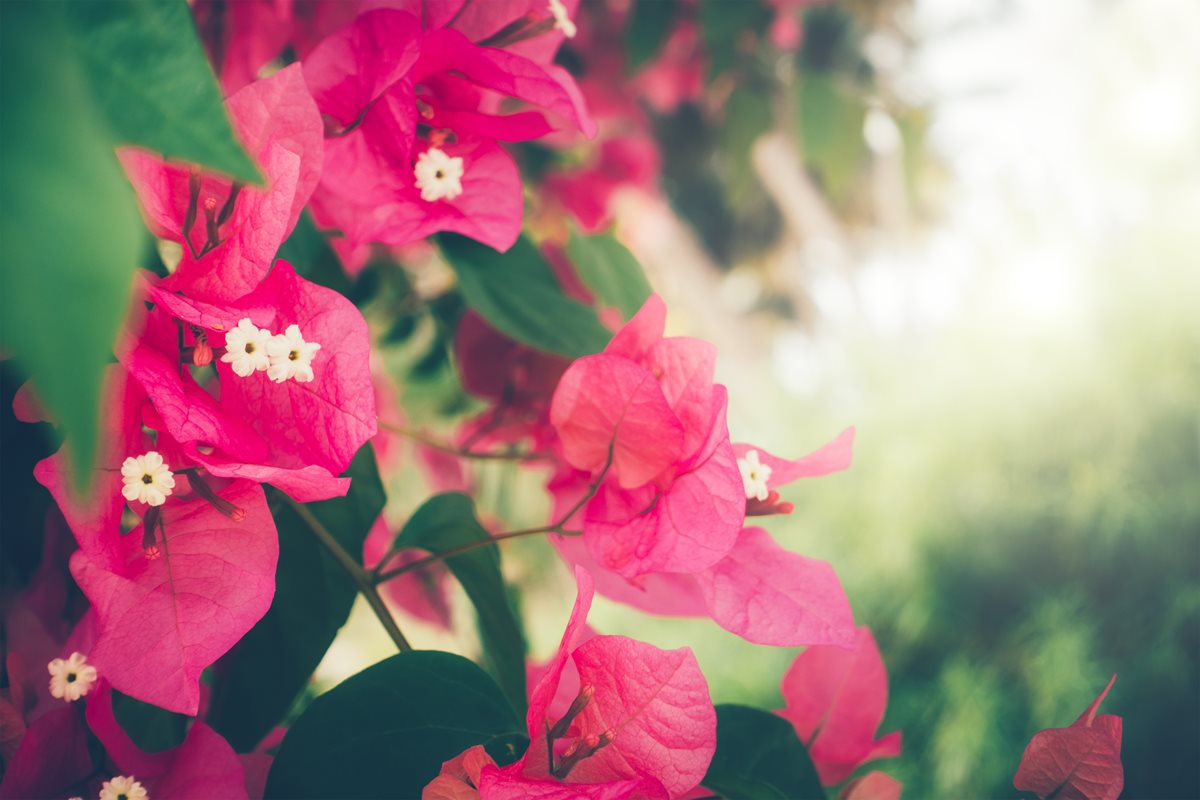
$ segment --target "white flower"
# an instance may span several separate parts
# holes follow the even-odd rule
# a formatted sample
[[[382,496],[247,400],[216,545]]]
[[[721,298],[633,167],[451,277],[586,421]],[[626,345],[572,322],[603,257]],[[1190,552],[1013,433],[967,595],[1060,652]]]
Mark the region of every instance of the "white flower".
[[[287,326],[285,333],[273,336],[267,344],[267,351],[270,361],[268,376],[271,380],[280,383],[292,377],[299,382],[310,382],[315,378],[311,363],[316,353],[321,347],[319,343],[305,341],[297,324]]]
[[[449,156],[443,151],[434,146],[419,155],[414,168],[417,189],[421,191],[422,200],[431,202],[443,199],[451,200],[461,195],[463,191],[461,180],[464,174],[463,158]]]
[[[561,30],[566,38],[574,38],[577,33],[577,26],[571,19],[568,11],[564,4],[559,0],[549,0],[548,4],[550,12],[555,20],[555,28]]]
[[[234,373],[240,377],[248,377],[256,371],[263,371],[269,368],[270,363],[267,351],[267,345],[271,338],[270,331],[257,328],[249,318],[242,318],[236,327],[226,334],[226,351],[220,360],[230,364]]]
[[[50,675],[49,688],[51,695],[56,698],[72,702],[87,694],[98,679],[96,668],[86,663],[86,657],[78,652],[73,652],[68,659],[55,658],[47,664],[47,668]]]
[[[99,800],[148,800],[148,791],[132,776],[116,776],[109,781],[105,781],[99,794]]]
[[[744,489],[747,499],[755,498],[761,501],[767,499],[769,491],[767,482],[772,472],[772,468],[768,465],[760,463],[757,450],[749,450],[744,457],[736,460],[743,482]]]
[[[175,481],[172,473],[160,454],[156,451],[149,451],[143,455],[125,458],[121,470],[124,485],[122,491],[123,496],[129,501],[139,501],[152,506],[161,506],[175,487]]]

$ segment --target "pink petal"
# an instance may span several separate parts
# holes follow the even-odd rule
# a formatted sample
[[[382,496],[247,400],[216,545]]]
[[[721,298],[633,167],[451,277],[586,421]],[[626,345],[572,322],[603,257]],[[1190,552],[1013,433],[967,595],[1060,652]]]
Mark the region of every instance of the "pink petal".
[[[696,573],[710,568],[726,556],[735,545],[745,517],[744,489],[728,439],[725,417],[725,387],[714,387],[717,411],[707,440],[696,454],[704,459],[676,477],[663,493],[651,486],[624,491],[606,482],[585,508],[584,538],[593,556],[601,565],[628,578],[652,572]]]
[[[631,320],[615,334],[604,350],[605,354],[622,356],[640,363],[645,359],[655,345],[662,340],[665,327],[667,309],[661,297],[656,293],[650,296]]]
[[[419,20],[411,14],[389,9],[379,9],[361,14],[351,24],[326,38],[308,54],[303,63],[304,77],[322,114],[329,115],[343,126],[350,126],[362,112],[412,69],[420,53],[421,26]]]
[[[848,599],[833,569],[828,563],[808,558],[780,548],[766,531],[760,528],[745,528],[729,555],[709,570],[697,574],[695,578],[709,613],[718,624],[752,642],[772,646],[828,645],[850,648],[854,646],[856,635]]]
[[[879,771],[872,771],[846,785],[838,795],[839,800],[901,800],[902,783],[889,775]]]
[[[871,759],[898,755],[900,751],[899,733],[875,741],[875,732],[883,718],[888,694],[886,670],[870,630],[864,626],[859,628],[853,650],[832,646],[812,646],[797,657],[783,678],[781,690],[786,706],[779,714],[793,723],[799,737],[807,746],[822,782],[826,785],[833,785],[844,780],[861,764]]]
[[[520,178],[512,158],[492,141],[461,139],[456,143],[445,144],[441,149],[450,156],[464,158],[463,193],[452,200],[424,201],[416,187],[411,164],[387,180],[387,196],[372,195],[369,190],[361,195],[328,191],[325,183],[314,198],[314,212],[322,225],[341,229],[349,241],[356,243],[376,241],[392,245],[404,245],[440,231],[461,233],[501,251],[508,250],[519,236],[523,214],[523,199]]]
[[[320,179],[324,149],[323,125],[314,98],[310,95],[300,64],[294,63],[230,96],[228,110],[242,143],[248,152],[261,155],[268,153],[276,146],[298,157],[300,166],[285,232],[291,232]]]
[[[159,559],[147,560],[142,548],[143,531],[141,525],[118,539],[108,564],[82,549],[71,558],[71,572],[96,609],[100,628],[99,638],[89,658],[114,687],[145,702],[190,715],[197,714],[200,699],[199,674],[225,652],[266,613],[273,596],[278,544],[274,524],[260,486],[239,482],[221,494],[247,513],[240,524],[228,519],[205,501],[171,502],[161,508],[166,541]]]
[[[625,358],[600,354],[577,359],[563,374],[551,403],[550,418],[561,439],[565,458],[572,466],[595,473],[600,471],[611,456],[611,473],[620,487],[629,488],[643,486],[681,458],[685,430],[672,412],[655,377],[646,369]]]
[[[551,536],[551,542],[569,565],[585,567],[593,576],[596,591],[604,596],[651,614],[664,616],[697,617],[704,615],[705,597],[698,584],[696,575],[669,573],[650,573],[627,579],[600,566],[592,556],[582,538],[578,536]]]
[[[795,460],[782,459],[769,453],[763,449],[749,444],[740,443],[733,446],[737,458],[743,458],[751,450],[757,451],[760,462],[770,467],[772,471],[769,480],[769,488],[776,488],[802,478],[817,477],[848,469],[852,462],[855,428],[849,427],[840,433],[836,438],[812,453]]]
[[[354,305],[341,294],[298,277],[290,265],[280,260],[256,291],[232,307],[239,310],[267,305],[277,310],[272,330],[279,333],[292,324],[298,325],[305,340],[321,344],[311,364],[316,378],[307,384],[292,380],[275,383],[262,371],[245,378],[235,376],[226,363],[218,362],[222,388],[221,404],[227,415],[248,422],[251,428],[269,442],[275,454],[270,465],[298,469],[315,464],[336,476],[346,468],[359,448],[377,432],[377,416],[369,365],[370,337],[365,321]]]
[[[232,748],[222,737],[201,721],[196,721],[190,726],[183,742],[176,747],[160,753],[148,753],[140,750],[120,726],[113,713],[111,689],[103,683],[97,692],[89,696],[86,709],[88,725],[103,744],[110,758],[121,773],[134,775],[148,789],[151,797],[167,800],[204,800],[215,797],[237,799],[247,797],[243,767]]]
[[[544,66],[504,50],[473,45],[461,32],[449,28],[430,32],[421,44],[421,55],[413,77],[418,83],[427,77],[452,69],[478,85],[511,97],[521,99],[548,110],[564,118],[588,138],[595,137],[596,125],[589,114],[577,85],[566,71],[552,65]]]
[[[572,783],[597,783],[648,776],[657,777],[671,797],[683,794],[700,783],[715,752],[716,718],[706,681],[689,647],[666,652],[648,644],[618,636],[599,636],[581,645],[572,655],[579,672],[581,684],[595,686],[595,696],[575,721],[583,735],[615,731],[615,741],[579,763],[566,779]]]
[[[523,776],[512,765],[503,769],[492,766],[485,767],[482,774],[478,797],[482,800],[667,800],[670,796],[661,784],[648,776],[615,780],[592,784],[564,783],[551,779],[534,779]],[[432,800],[427,795],[421,800]]]
[[[112,366],[105,373],[96,466],[90,498],[79,497],[73,490],[67,451],[69,442],[54,455],[38,463],[34,469],[34,477],[54,496],[81,548],[91,556],[106,564],[114,564],[111,554],[120,540],[120,518],[126,503],[121,493],[123,482],[120,469],[125,458],[143,454],[154,447],[140,426],[146,396],[140,385],[118,366]]]
[[[713,425],[717,401],[713,380],[717,348],[708,342],[688,337],[673,337],[658,341],[648,354],[647,368],[659,377],[660,386],[672,411],[683,426],[684,436],[682,452],[685,456],[694,454],[707,437]]]
[[[530,691],[526,721],[530,739],[529,747],[519,764],[526,765],[525,771],[533,775],[546,775],[547,753],[545,737],[545,726],[554,724],[547,714],[557,692],[559,682],[568,658],[584,628],[593,597],[593,585],[591,575],[583,568],[576,568],[574,573],[578,589],[577,596],[558,649],[547,665],[539,681]]]
[[[30,725],[12,761],[7,764],[0,786],[0,798],[18,798],[52,796],[65,796],[67,790],[87,777],[92,769],[88,735],[77,708],[58,708],[43,715]]]

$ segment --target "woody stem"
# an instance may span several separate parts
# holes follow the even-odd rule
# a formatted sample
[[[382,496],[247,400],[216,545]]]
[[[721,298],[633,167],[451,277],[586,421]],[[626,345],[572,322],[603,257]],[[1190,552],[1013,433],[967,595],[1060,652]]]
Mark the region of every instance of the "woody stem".
[[[400,630],[367,572],[358,563],[337,541],[334,537],[306,506],[285,495],[281,495],[292,507],[297,514],[310,528],[317,539],[352,579],[387,633],[400,651],[412,651],[412,647]]]

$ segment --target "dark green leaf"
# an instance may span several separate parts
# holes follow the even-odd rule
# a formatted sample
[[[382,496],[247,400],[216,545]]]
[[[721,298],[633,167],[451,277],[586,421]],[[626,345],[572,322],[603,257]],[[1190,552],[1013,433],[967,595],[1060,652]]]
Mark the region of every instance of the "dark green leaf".
[[[0,120],[0,237],[5,251],[0,276],[0,347],[15,355],[37,385],[39,397],[70,439],[73,471],[79,488],[86,488],[94,461],[102,371],[112,356],[112,344],[127,307],[131,278],[144,234],[132,191],[113,154],[110,133],[95,104],[62,15],[67,3],[0,3],[0,81],[4,108]]]
[[[315,700],[291,727],[272,766],[266,789],[267,798],[419,798],[423,787],[438,774],[442,763],[472,746],[524,731],[524,725],[491,678],[473,663],[457,655],[433,651],[413,651],[395,655],[350,678]]]
[[[309,280],[335,290],[344,295],[352,293],[352,286],[336,254],[330,246],[325,236],[315,225],[309,212],[304,211],[292,232],[279,249],[278,257],[290,263],[299,275]]]
[[[438,238],[444,254],[458,276],[460,289],[469,306],[477,311],[496,328],[514,339],[545,351],[573,358],[598,352],[603,349],[611,335],[598,320],[594,310],[566,296],[551,270],[535,246],[524,236],[504,254],[466,238],[451,234],[442,234]]]
[[[769,23],[772,15],[771,9],[761,0],[729,0],[722,2],[701,2],[698,7],[700,27],[709,58],[709,78],[715,78],[733,67],[738,60],[740,44],[748,36],[760,36]]]
[[[678,4],[677,0],[636,0],[626,39],[626,52],[630,70],[634,72],[657,55],[667,38],[676,17]]]
[[[584,236],[573,230],[567,249],[568,255],[580,278],[602,304],[618,308],[626,320],[630,319],[641,307],[652,292],[640,264],[628,250],[610,234]]]
[[[519,620],[508,597],[501,571],[499,548],[493,543],[445,559],[446,565],[460,582],[477,611],[486,662],[515,708],[523,712],[526,701],[525,678],[525,641]],[[490,540],[490,536],[477,520],[472,500],[462,493],[445,493],[430,498],[407,522],[396,541],[397,547],[418,548],[437,553],[471,543]]]
[[[186,738],[190,720],[188,716],[163,709],[128,696],[114,689],[112,693],[112,708],[115,719],[130,738],[141,750],[153,753],[162,752],[179,746]]]
[[[717,748],[702,785],[729,800],[824,800],[825,793],[806,749],[799,740],[791,723],[775,714],[746,706],[723,704],[717,706]]]
[[[208,722],[239,751],[250,751],[286,714],[349,615],[356,593],[355,585],[318,543],[304,521],[271,489],[271,506],[280,537],[275,596],[270,610],[217,665]],[[376,468],[374,454],[369,444],[360,449],[346,474],[353,479],[347,496],[313,503],[307,506],[349,553],[360,554],[365,537],[384,506],[385,496]]]
[[[235,137],[219,89],[196,34],[189,7],[184,0],[104,0],[100,2],[63,3],[79,36],[78,52],[86,65],[92,95],[113,130],[113,143],[141,145],[171,158],[194,162],[244,181],[262,184],[261,174]]]

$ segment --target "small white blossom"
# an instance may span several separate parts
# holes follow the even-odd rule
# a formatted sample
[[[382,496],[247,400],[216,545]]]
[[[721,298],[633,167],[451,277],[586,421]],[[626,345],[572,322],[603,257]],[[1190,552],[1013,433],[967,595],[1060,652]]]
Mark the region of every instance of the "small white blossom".
[[[566,38],[574,38],[577,33],[577,26],[571,19],[568,11],[564,4],[559,0],[549,0],[549,9],[555,20],[555,28],[561,30]]]
[[[273,336],[267,344],[267,350],[270,360],[268,376],[271,380],[280,383],[292,377],[299,382],[310,382],[315,378],[311,364],[316,352],[322,347],[318,343],[305,341],[298,326],[293,324],[287,327],[285,333]]]
[[[229,363],[234,373],[240,377],[248,377],[256,371],[268,370],[270,363],[267,348],[271,335],[269,331],[258,328],[249,318],[242,318],[235,327],[226,334],[226,351],[220,360]]]
[[[68,702],[73,702],[88,693],[96,682],[98,677],[95,667],[86,663],[86,657],[78,652],[73,652],[68,659],[55,658],[48,663],[47,668],[50,675],[49,688],[51,695],[58,699],[64,699]]]
[[[173,474],[158,451],[149,451],[143,455],[125,458],[121,468],[123,482],[122,495],[130,502],[139,501],[152,506],[161,506],[165,501],[166,497],[171,495],[175,484]]]
[[[148,800],[148,791],[132,776],[116,776],[110,780],[104,782],[99,795],[99,800]]]
[[[417,187],[420,191],[422,200],[432,202],[443,199],[451,200],[461,195],[463,191],[461,180],[464,174],[463,158],[449,156],[439,148],[432,147],[419,155],[414,168],[414,173]]]
[[[766,500],[769,494],[767,482],[772,472],[772,467],[760,462],[758,453],[755,449],[746,452],[745,457],[737,459],[737,463],[743,482],[744,489],[747,499]]]

